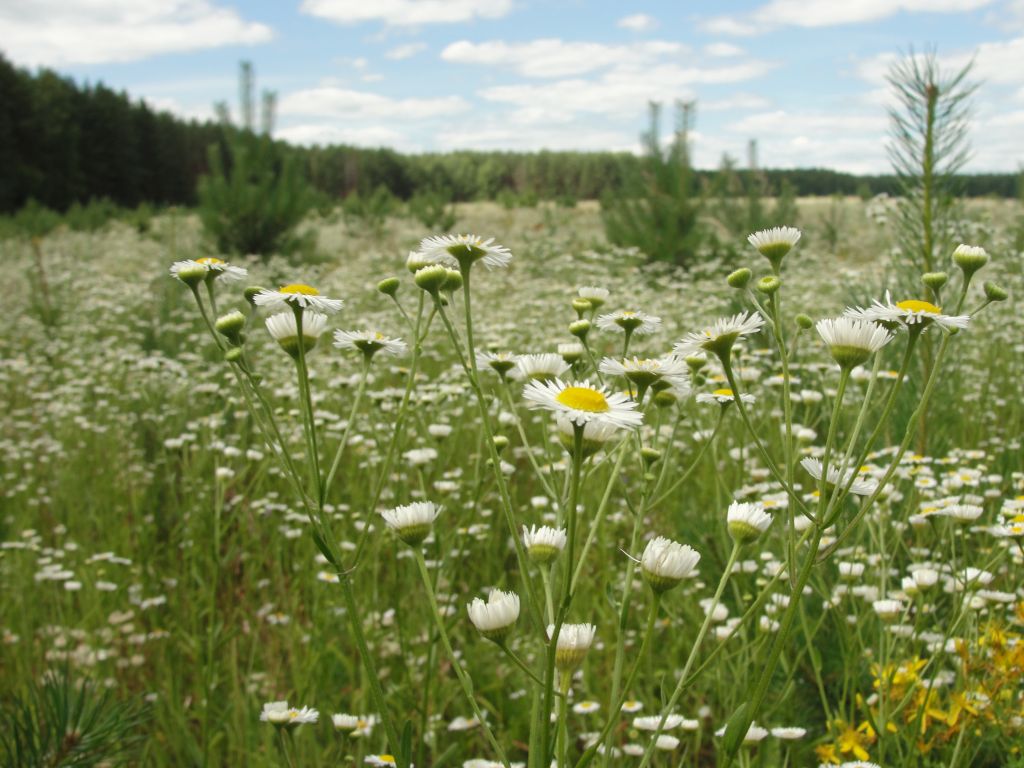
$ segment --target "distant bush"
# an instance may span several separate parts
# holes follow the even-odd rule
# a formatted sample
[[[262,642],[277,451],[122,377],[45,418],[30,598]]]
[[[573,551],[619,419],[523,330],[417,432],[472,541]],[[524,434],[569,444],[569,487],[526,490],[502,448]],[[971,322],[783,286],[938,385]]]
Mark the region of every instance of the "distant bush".
[[[408,205],[409,213],[429,230],[439,232],[448,232],[454,227],[456,220],[455,208],[452,202],[452,195],[446,190],[425,190],[415,194],[410,198]]]
[[[393,213],[398,204],[394,196],[389,192],[387,188],[382,185],[376,188],[372,193],[364,195],[354,192],[345,198],[342,205],[342,209],[346,219],[351,225],[363,228],[375,234],[380,233],[388,216]]]

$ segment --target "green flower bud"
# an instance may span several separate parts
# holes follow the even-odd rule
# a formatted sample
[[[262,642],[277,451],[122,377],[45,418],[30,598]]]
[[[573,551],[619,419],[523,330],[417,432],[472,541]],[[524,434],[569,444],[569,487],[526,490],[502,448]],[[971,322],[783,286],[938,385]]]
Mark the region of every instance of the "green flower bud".
[[[801,330],[810,330],[813,326],[813,320],[808,314],[800,313],[794,318],[797,325]]]
[[[217,319],[215,323],[215,329],[229,341],[233,345],[238,346],[242,343],[241,334],[246,322],[245,316],[240,312],[236,310],[228,313]]]
[[[446,280],[442,286],[442,290],[453,292],[462,288],[463,284],[463,278],[461,273],[456,270],[448,269]]]
[[[503,453],[509,444],[508,438],[502,435],[496,435],[492,438],[494,447],[499,454]]]
[[[448,280],[448,270],[443,266],[438,264],[434,264],[422,268],[415,272],[414,281],[419,288],[435,296],[442,288]]]
[[[585,319],[581,319],[571,323],[569,326],[569,332],[581,340],[585,340],[592,326],[590,321]]]
[[[752,271],[748,268],[743,268],[733,271],[727,278],[727,284],[731,287],[737,289],[743,289],[748,285],[752,277]]]
[[[583,318],[585,314],[593,309],[593,304],[587,299],[579,297],[574,297],[571,303],[574,310],[579,318]]]
[[[976,246],[972,246],[961,244],[955,250],[953,256],[954,263],[961,269],[964,274],[967,280],[976,272],[987,264],[989,257],[984,248]]]
[[[255,308],[255,296],[265,289],[260,286],[250,286],[245,289],[243,293],[245,300],[249,303],[252,308]]]
[[[781,282],[779,278],[775,276],[765,276],[760,279],[756,285],[757,290],[762,293],[767,295],[771,295],[777,292],[781,286]]]
[[[379,282],[376,289],[381,293],[388,296],[393,297],[397,294],[401,283],[397,277],[389,277]]]
[[[949,277],[947,273],[943,272],[930,272],[922,275],[921,280],[924,285],[933,291],[939,291],[948,281]]]
[[[1008,297],[1008,293],[1003,287],[991,282],[986,282],[984,285],[984,293],[989,302],[1000,302],[1006,300]]]
[[[225,360],[230,363],[237,363],[241,362],[243,353],[241,348],[237,347],[233,347],[225,352]]]

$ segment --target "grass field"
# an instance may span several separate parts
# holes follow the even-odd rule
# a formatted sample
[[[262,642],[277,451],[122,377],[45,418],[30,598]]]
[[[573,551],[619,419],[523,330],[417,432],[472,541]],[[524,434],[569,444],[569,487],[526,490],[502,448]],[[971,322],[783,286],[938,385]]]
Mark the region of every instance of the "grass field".
[[[249,273],[242,282],[213,281],[217,307],[198,289],[212,320],[237,308],[247,319],[243,366],[223,360],[230,340],[207,331],[188,287],[167,274],[172,263],[208,255],[194,215],[161,214],[144,235],[120,223],[94,234],[59,231],[34,244],[20,238],[0,242],[7,277],[0,345],[2,508],[0,517],[1,679],[6,757],[17,765],[17,718],[32,710],[29,688],[50,671],[108,690],[121,756],[99,737],[96,764],[199,765],[526,764],[704,766],[732,764],[793,767],[869,760],[883,766],[1024,766],[1024,451],[1024,324],[1017,304],[1024,285],[1018,209],[1011,203],[970,203],[954,240],[985,247],[990,257],[956,313],[963,274],[946,254],[943,315],[972,315],[954,335],[935,322],[893,326],[893,339],[855,369],[839,369],[815,329],[798,330],[797,313],[817,321],[881,299],[925,299],[924,287],[897,286],[886,204],[801,200],[802,241],[784,258],[778,294],[753,289],[770,264],[752,248],[734,265],[709,261],[686,273],[603,243],[597,207],[516,209],[486,204],[460,206],[458,230],[495,238],[515,256],[507,268],[471,270],[473,348],[463,352],[566,353],[574,361],[562,380],[599,384],[592,360],[622,359],[625,333],[600,328],[597,317],[621,309],[660,317],[653,334],[632,336],[627,357],[658,358],[714,320],[763,307],[770,320],[733,347],[727,370],[711,349],[702,368],[681,362],[669,395],[640,379],[600,374],[643,426],[607,431],[601,444],[523,395],[533,385],[462,366],[444,321],[464,349],[469,339],[463,292],[440,290],[443,312],[405,269],[406,256],[427,234],[412,220],[393,219],[376,235],[331,219],[307,223],[317,233],[315,261],[233,259]],[[250,284],[274,289],[295,282],[345,302],[313,349],[295,361],[274,341],[241,293]],[[475,629],[465,606],[493,588],[518,593],[519,619],[500,646]],[[657,535],[696,549],[701,561],[672,590],[639,558]],[[423,545],[402,543],[379,512],[426,501],[443,507]],[[371,329],[408,344],[397,356],[333,348],[333,330]],[[549,563],[538,563],[520,542],[522,526],[568,528],[568,545]],[[607,288],[604,307],[579,307],[592,322],[586,351],[566,351],[579,286]],[[545,625],[594,624],[593,645],[549,653]],[[286,712],[287,726],[260,721],[265,703],[283,700],[320,711],[315,725]],[[731,502],[764,505],[768,530],[726,524]],[[838,487],[816,481],[800,464],[806,457],[849,468]],[[82,720],[37,765],[57,765],[94,726]],[[740,266],[755,271],[747,291],[730,288],[724,278]],[[295,472],[264,439],[272,417]],[[753,395],[749,403],[702,402],[728,388]],[[1009,300],[986,304],[986,280],[1009,291]],[[398,307],[376,285],[399,276]],[[787,380],[771,326],[776,319],[785,340]],[[748,732],[742,706],[763,697]],[[719,735],[731,717],[742,730]]]

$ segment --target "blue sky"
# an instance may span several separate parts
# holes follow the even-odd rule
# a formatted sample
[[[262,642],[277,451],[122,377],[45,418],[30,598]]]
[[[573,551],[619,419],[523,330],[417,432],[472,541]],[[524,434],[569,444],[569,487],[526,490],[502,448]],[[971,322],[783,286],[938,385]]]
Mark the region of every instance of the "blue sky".
[[[980,87],[974,101],[972,170],[1017,171],[1024,159],[1024,0],[763,0],[747,2],[621,2],[585,0],[291,0],[232,3],[220,0],[0,0],[0,49],[19,65],[52,67],[79,80],[100,81],[187,117],[208,118],[217,99],[237,104],[237,63],[244,58],[253,61],[259,86],[279,93],[277,136],[299,143],[347,143],[419,151],[459,149],[637,149],[648,100],[696,99],[697,116],[693,142],[697,165],[715,167],[724,152],[744,159],[748,139],[757,138],[761,165],[772,167],[823,166],[856,172],[885,171],[888,91],[884,76],[893,57],[910,48],[935,47],[946,67],[958,67],[974,57]]]

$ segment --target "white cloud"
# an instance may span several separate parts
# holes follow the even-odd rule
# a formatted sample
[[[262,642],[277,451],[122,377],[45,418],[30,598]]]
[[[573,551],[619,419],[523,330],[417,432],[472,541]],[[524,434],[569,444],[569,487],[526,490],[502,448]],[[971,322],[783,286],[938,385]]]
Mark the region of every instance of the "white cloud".
[[[521,150],[616,151],[636,152],[639,148],[635,133],[627,130],[619,131],[595,127],[591,124],[575,124],[539,126],[524,129],[519,121],[513,120],[513,126],[502,120],[492,120],[483,124],[442,130],[434,137],[440,150],[467,149],[489,150],[496,149]]]
[[[639,32],[649,31],[655,29],[658,25],[657,20],[648,15],[640,13],[623,17],[617,21],[617,26],[629,30]]]
[[[550,115],[584,113],[634,117],[652,100],[666,103],[694,97],[696,85],[734,83],[758,77],[769,68],[764,62],[751,61],[733,66],[717,68],[686,67],[668,63],[652,66],[616,68],[593,80],[575,78],[546,83],[525,83],[485,88],[479,93],[484,99],[542,111]]]
[[[144,97],[144,101],[153,110],[159,112],[165,111],[185,120],[207,121],[215,119],[213,105],[199,106],[186,106],[173,97]]]
[[[739,35],[750,35],[784,26],[815,28],[881,20],[901,12],[955,13],[976,10],[991,4],[995,0],[849,0],[843,3],[832,0],[773,0],[747,15],[714,17],[703,22],[702,26],[708,31],[722,34]]]
[[[426,43],[410,43],[394,47],[384,53],[385,57],[392,60],[404,60],[413,57],[427,48]]]
[[[0,5],[0,37],[6,54],[17,63],[30,66],[45,65],[56,66],[134,61],[157,55],[233,45],[246,45],[266,42],[274,36],[269,26],[241,18],[235,10],[217,5],[207,0],[165,0],[159,3],[140,2],[136,0],[32,0],[24,2],[6,2]]]
[[[435,98],[408,98],[396,99],[365,91],[352,90],[337,86],[322,86],[289,93],[282,98],[279,105],[280,116],[325,117],[348,121],[375,119],[413,120],[455,115],[466,111],[469,107],[468,103],[458,95]]]
[[[741,48],[733,44],[724,42],[719,42],[706,45],[703,49],[704,53],[710,56],[723,58],[728,57],[733,57],[742,55],[746,52]]]
[[[345,24],[373,21],[380,21],[393,26],[402,26],[441,23],[456,23],[469,21],[477,17],[491,19],[500,18],[508,14],[512,8],[512,0],[303,0],[301,10],[305,13],[338,23]]]
[[[743,110],[762,110],[770,106],[770,101],[765,97],[753,94],[745,94],[741,93],[717,99],[705,100],[698,102],[698,112],[713,112]]]
[[[621,45],[579,41],[566,41],[556,38],[548,38],[519,43],[510,43],[499,40],[476,43],[464,40],[450,44],[441,52],[441,58],[450,62],[495,66],[510,69],[528,77],[548,78],[580,75],[612,66],[645,64],[667,57],[679,57],[688,50],[680,43],[659,41],[641,42]]]
[[[407,151],[416,151],[422,148],[417,145],[409,143],[407,136],[397,129],[381,126],[341,127],[331,124],[298,124],[279,128],[274,133],[275,138],[297,144],[309,146],[316,145],[344,144],[367,147],[380,147],[385,146],[397,148]]]

